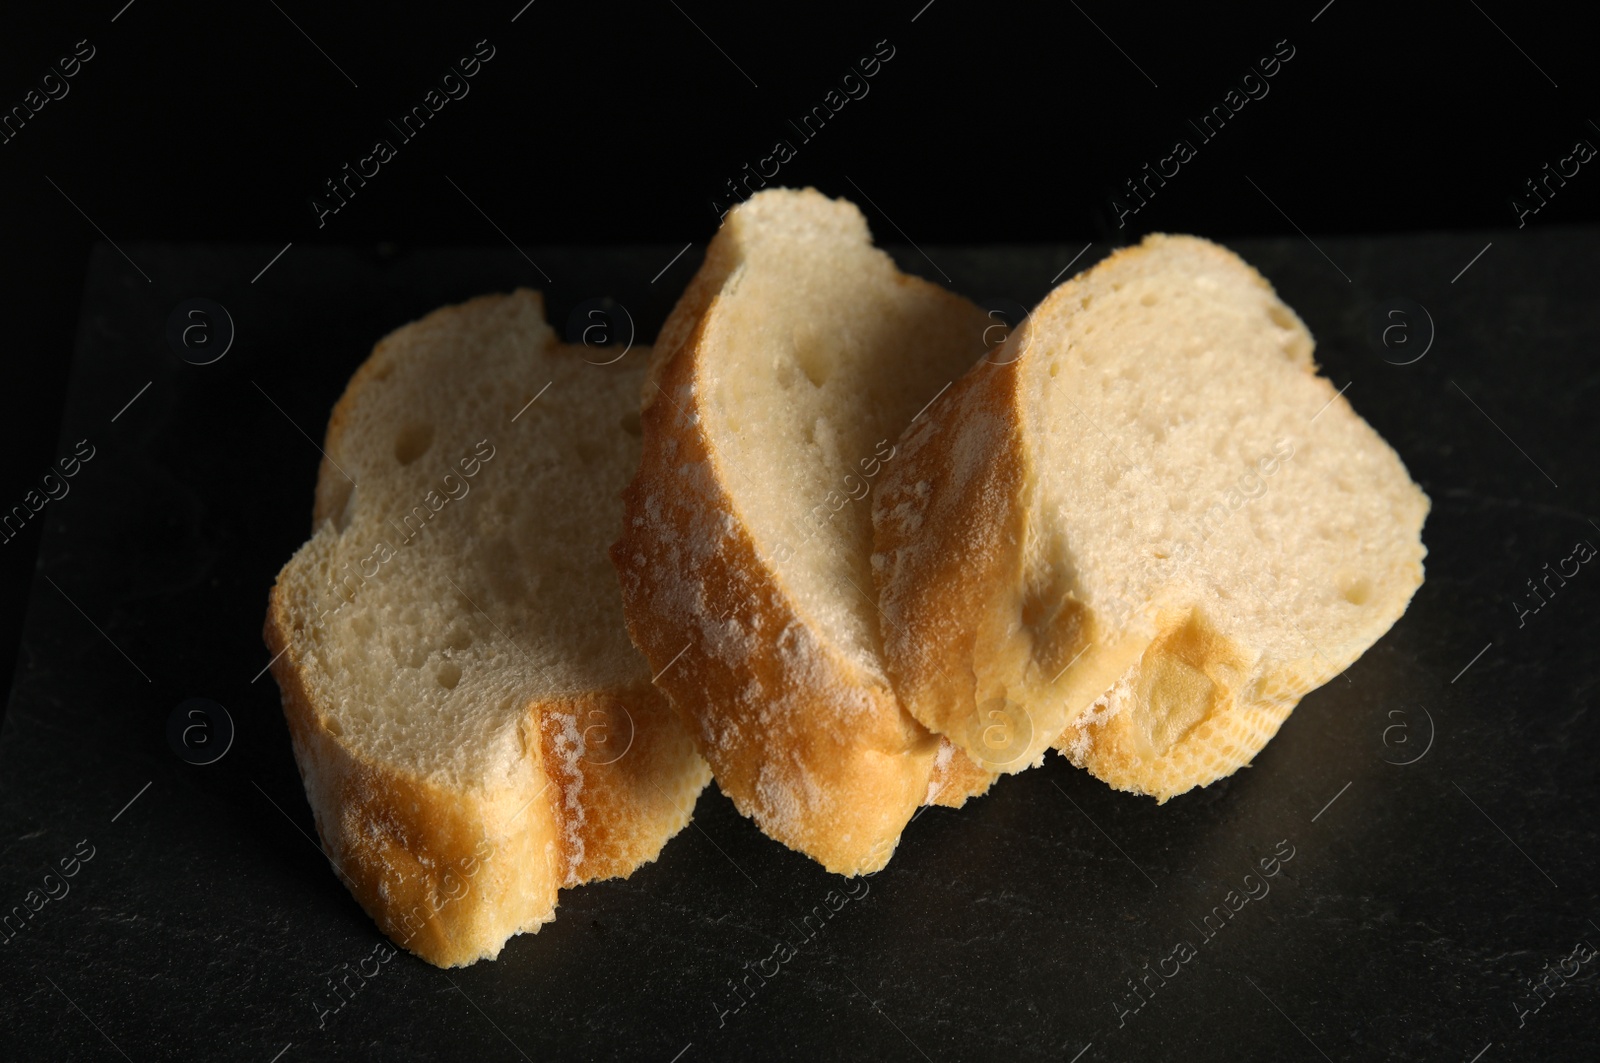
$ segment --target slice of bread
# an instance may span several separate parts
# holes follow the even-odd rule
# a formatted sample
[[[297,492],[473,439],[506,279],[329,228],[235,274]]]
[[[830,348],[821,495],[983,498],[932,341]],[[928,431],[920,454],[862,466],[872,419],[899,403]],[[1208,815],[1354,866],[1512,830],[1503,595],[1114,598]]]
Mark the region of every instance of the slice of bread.
[[[507,938],[553,919],[558,888],[628,874],[656,857],[667,839],[685,826],[710,772],[676,714],[652,685],[645,661],[626,639],[616,580],[603,548],[622,515],[617,495],[638,463],[637,404],[645,360],[636,352],[614,365],[590,364],[583,349],[557,345],[536,292],[521,290],[439,310],[385,337],[353,377],[331,415],[316,492],[312,538],[288,561],[271,592],[265,631],[297,759],[325,852],[352,894],[394,940],[435,965],[454,966],[497,955]]]
[[[884,867],[909,817],[925,802],[955,805],[986,789],[994,777],[941,744],[902,709],[884,673],[869,561],[872,535],[867,495],[899,458],[893,441],[922,408],[984,352],[983,331],[993,323],[978,306],[899,270],[876,248],[857,208],[810,190],[771,189],[757,194],[728,214],[699,271],[662,329],[644,396],[642,464],[627,492],[623,536],[613,548],[630,632],[651,663],[657,681],[690,724],[723,792],[768,835],[847,876]]]
[[[1315,369],[1309,331],[1259,274],[1226,249],[1192,237],[1154,235],[1057,288],[991,358],[963,378],[907,434],[873,501],[888,670],[905,705],[921,722],[979,756],[1012,756],[1007,771],[1036,764],[1051,744],[1113,786],[1166,799],[1246,765],[1272,736],[1301,697],[1347,667],[1398,620],[1423,577],[1420,531],[1430,504],[1393,451]]]

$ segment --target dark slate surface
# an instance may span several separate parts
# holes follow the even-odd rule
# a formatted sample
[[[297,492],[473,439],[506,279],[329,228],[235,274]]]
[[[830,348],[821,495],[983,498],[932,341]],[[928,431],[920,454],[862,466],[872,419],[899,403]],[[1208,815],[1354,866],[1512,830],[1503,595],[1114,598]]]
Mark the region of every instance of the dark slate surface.
[[[318,453],[312,444],[346,378],[382,333],[443,303],[519,284],[546,287],[558,324],[580,299],[616,295],[649,338],[699,258],[692,249],[651,283],[678,248],[529,250],[552,284],[513,250],[292,249],[253,284],[275,247],[127,246],[152,283],[103,246],[89,270],[62,454],[86,438],[96,454],[52,503],[0,754],[0,901],[8,910],[64,883],[45,875],[80,844],[94,855],[0,949],[0,1056],[18,1059],[453,1059],[1296,1060],[1593,1060],[1599,963],[1564,959],[1600,941],[1595,880],[1599,565],[1591,564],[1518,626],[1528,580],[1600,535],[1594,523],[1600,231],[1521,232],[1238,244],[1310,323],[1328,376],[1395,446],[1430,497],[1428,579],[1401,623],[1342,677],[1308,698],[1251,770],[1165,805],[1111,791],[1055,756],[960,812],[931,809],[911,826],[896,857],[812,937],[798,939],[801,917],[846,883],[762,837],[712,788],[700,799],[696,823],[632,879],[565,892],[556,923],[510,943],[499,961],[444,973],[401,953],[319,1028],[317,1004],[341,964],[357,965],[381,939],[319,854],[279,708],[259,635],[266,587],[305,535]],[[902,263],[968,294],[1032,304],[1079,249],[905,249]],[[182,363],[162,339],[169,310],[191,295],[226,304],[238,329],[232,351],[209,367]],[[192,695],[221,701],[238,727],[228,754],[207,767],[180,761],[164,737],[169,712]],[[1420,362],[1393,366],[1370,343],[1372,313],[1393,296],[1425,306],[1437,336]],[[1213,939],[1195,924],[1276,847],[1294,855]],[[1135,1012],[1128,983],[1188,943],[1194,955]],[[737,1011],[731,988],[786,939],[796,954]],[[1564,968],[1536,1012],[1528,980]],[[1428,325],[1408,321],[1418,351]]]

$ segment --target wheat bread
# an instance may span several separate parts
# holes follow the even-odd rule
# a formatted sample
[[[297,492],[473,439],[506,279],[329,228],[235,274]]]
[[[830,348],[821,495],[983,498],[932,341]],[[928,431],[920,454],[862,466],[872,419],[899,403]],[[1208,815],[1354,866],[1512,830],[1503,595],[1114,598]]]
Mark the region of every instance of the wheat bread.
[[[287,562],[271,592],[265,634],[299,766],[324,850],[344,883],[387,935],[430,963],[449,967],[496,956],[507,938],[553,919],[559,888],[632,873],[684,827],[710,772],[626,636],[615,577],[604,550],[622,514],[618,494],[638,462],[637,401],[645,364],[637,349],[616,365],[591,364],[584,349],[558,345],[536,292],[521,290],[439,310],[386,336],[354,375],[330,419],[317,486],[312,538]]]
[[[871,534],[868,494],[898,459],[893,441],[927,403],[983,353],[984,329],[994,323],[978,307],[928,282],[902,274],[872,242],[864,219],[854,205],[807,190],[769,189],[729,211],[698,272],[661,330],[643,399],[643,461],[625,496],[624,532],[613,548],[629,631],[651,663],[656,682],[684,715],[723,792],[767,834],[841,874],[865,874],[885,866],[907,821],[923,803],[957,805],[987,789],[994,776],[942,743],[902,710],[883,668],[870,566]]]
[[[1167,798],[1235,771],[1262,749],[1303,695],[1344,670],[1400,617],[1423,578],[1421,528],[1430,504],[1393,451],[1315,369],[1311,334],[1260,274],[1223,247],[1193,237],[1154,235],[1056,288],[992,356],[959,381],[898,443],[900,456],[874,494],[875,576],[880,592],[887,667],[903,703],[920,722],[1011,772],[1037,763],[1050,745],[1116,788]]]

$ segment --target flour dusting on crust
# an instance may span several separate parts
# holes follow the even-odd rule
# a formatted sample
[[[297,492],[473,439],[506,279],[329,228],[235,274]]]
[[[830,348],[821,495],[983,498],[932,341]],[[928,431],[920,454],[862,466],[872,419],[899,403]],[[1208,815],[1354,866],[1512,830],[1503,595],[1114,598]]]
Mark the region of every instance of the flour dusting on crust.
[[[586,811],[581,797],[584,785],[581,763],[585,750],[585,739],[578,729],[576,714],[556,713],[550,718],[559,728],[553,741],[561,761],[559,782],[562,792],[562,831],[567,864],[562,885],[569,887],[579,884],[579,868],[583,861],[585,850],[582,828],[586,821]]]
[[[1101,727],[1122,713],[1132,693],[1138,670],[1136,664],[1087,709],[1069,729],[1070,740],[1063,751],[1076,766],[1083,767],[1093,745],[1093,735],[1090,729]]]

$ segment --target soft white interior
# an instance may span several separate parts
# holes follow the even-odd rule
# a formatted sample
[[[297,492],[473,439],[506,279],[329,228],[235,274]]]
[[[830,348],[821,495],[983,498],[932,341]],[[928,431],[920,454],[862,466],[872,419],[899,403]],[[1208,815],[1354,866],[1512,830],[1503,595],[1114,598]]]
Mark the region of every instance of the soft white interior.
[[[1311,338],[1298,318],[1245,265],[1198,240],[1158,237],[1157,254],[1131,255],[1091,273],[1064,298],[1055,295],[1033,317],[1026,366],[1029,425],[1041,435],[1038,504],[1030,550],[1037,596],[1059,599],[1067,594],[1090,607],[1104,644],[1170,630],[1174,609],[1255,654],[1241,689],[1262,697],[1275,694],[1259,684],[1289,661],[1329,679],[1390,626],[1419,582],[1422,549],[1417,537],[1427,505],[1393,452],[1313,368]],[[1147,720],[1158,746],[1176,739],[1185,721]],[[1144,706],[1153,716],[1187,711],[1177,704]]]
[[[840,651],[855,657],[869,674],[881,675],[870,559],[872,540],[869,493],[892,456],[894,440],[919,411],[984,353],[983,331],[992,322],[973,305],[921,280],[901,275],[887,255],[874,248],[864,219],[853,205],[806,191],[778,190],[757,195],[730,216],[744,258],[709,314],[702,366],[706,427],[739,515],[802,614]]]
[[[621,518],[620,494],[638,461],[638,396],[647,352],[636,348],[614,365],[589,364],[596,352],[557,345],[536,292],[520,291],[468,316],[447,308],[386,339],[327,453],[338,466],[319,486],[319,522],[292,587],[297,641],[304,648],[318,706],[334,706],[326,723],[358,752],[457,788],[480,789],[508,780],[524,756],[519,726],[532,700],[649,681],[648,667],[626,637],[616,576],[605,551]]]

